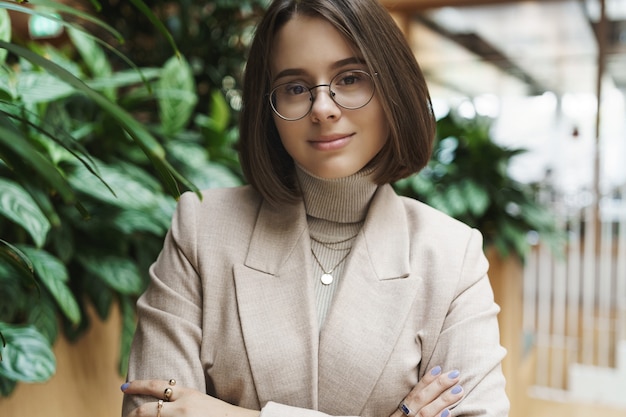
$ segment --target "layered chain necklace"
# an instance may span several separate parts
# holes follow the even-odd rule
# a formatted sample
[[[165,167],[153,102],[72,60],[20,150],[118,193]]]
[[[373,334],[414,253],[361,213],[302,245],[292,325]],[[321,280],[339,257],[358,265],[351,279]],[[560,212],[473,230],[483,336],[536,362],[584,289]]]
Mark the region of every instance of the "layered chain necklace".
[[[321,284],[328,285],[333,284],[334,278],[332,274],[347,258],[351,252],[352,246],[348,248],[335,248],[330,245],[336,245],[347,242],[355,238],[356,234],[350,237],[339,241],[333,242],[325,242],[315,238],[311,236],[311,240],[312,240],[331,250],[336,251],[346,251],[345,255],[341,259],[341,260],[334,265],[331,269],[327,270],[323,266],[313,248],[311,246],[311,251],[314,259],[321,269],[323,273],[320,277]]]

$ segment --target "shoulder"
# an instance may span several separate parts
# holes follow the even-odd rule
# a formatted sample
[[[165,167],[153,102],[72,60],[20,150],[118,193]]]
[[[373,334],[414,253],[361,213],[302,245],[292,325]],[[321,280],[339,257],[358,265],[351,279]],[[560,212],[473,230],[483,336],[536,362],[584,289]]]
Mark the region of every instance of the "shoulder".
[[[233,215],[241,214],[251,210],[256,210],[262,201],[262,197],[250,186],[239,186],[241,187],[222,188],[218,188],[203,190],[200,197],[195,193],[188,191],[182,194],[179,200],[177,207],[177,211],[189,211],[210,212],[213,214],[223,213]]]
[[[456,264],[460,269],[464,264],[473,263],[481,269],[487,268],[484,259],[483,237],[480,231],[434,208],[414,199],[399,196],[405,209],[412,250],[416,253],[420,253],[420,257],[427,258],[432,262],[437,262],[450,268]]]
[[[202,230],[209,228],[227,228],[231,225],[242,226],[253,223],[257,216],[258,211],[263,198],[250,186],[239,187],[210,189],[202,191],[201,198],[195,193],[189,191],[182,194],[178,202],[172,221],[172,228]]]
[[[418,200],[403,196],[399,196],[404,206],[408,221],[412,226],[421,230],[426,230],[431,233],[440,234],[444,234],[453,233],[457,234],[468,235],[472,232],[472,228],[466,224]]]

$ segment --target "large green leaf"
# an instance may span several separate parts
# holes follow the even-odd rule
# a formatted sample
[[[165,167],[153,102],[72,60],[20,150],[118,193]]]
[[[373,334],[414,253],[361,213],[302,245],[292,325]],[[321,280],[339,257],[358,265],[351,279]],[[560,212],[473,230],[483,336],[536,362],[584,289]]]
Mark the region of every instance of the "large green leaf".
[[[37,247],[42,247],[46,240],[47,235],[50,229],[50,222],[34,201],[32,197],[17,184],[6,179],[0,178],[0,214],[21,226],[30,234]]]
[[[132,295],[139,295],[143,290],[143,283],[138,268],[133,262],[128,259],[109,255],[79,255],[78,260],[88,272],[99,278],[116,291],[123,294]]]
[[[44,336],[31,326],[19,326],[0,323],[0,331],[3,335],[6,342],[6,346],[2,351],[2,355],[3,359],[0,363],[0,375],[11,380],[30,382],[42,382],[46,381],[55,373],[56,367],[56,360],[50,345]]]
[[[107,56],[106,56],[93,37],[87,35],[83,32],[71,28],[68,33],[73,43],[79,52],[83,60],[90,71],[92,76],[97,77],[109,77],[113,72]],[[115,90],[111,86],[103,90],[103,94],[111,100],[115,99]]]
[[[154,206],[156,202],[156,197],[154,191],[127,173],[122,169],[115,165],[107,165],[101,162],[96,162],[96,167],[103,181],[101,181],[93,175],[82,165],[75,165],[74,169],[68,174],[68,178],[73,187],[78,190],[99,200],[115,206],[123,208],[140,210],[140,209]],[[116,194],[111,193],[112,189]],[[103,180],[108,185],[104,185]]]
[[[16,77],[15,92],[22,102],[26,104],[47,103],[67,97],[75,93],[75,90],[67,84],[48,74],[34,71],[23,71]]]
[[[165,65],[160,79],[159,79],[157,92],[162,129],[165,135],[172,135],[184,128],[192,115],[197,101],[197,97],[195,91],[195,83],[192,71],[187,61],[183,58],[178,58],[174,57],[169,59]]]
[[[43,250],[25,246],[18,247],[28,256],[32,263],[36,274],[55,300],[63,313],[67,317],[71,323],[76,324],[81,320],[81,315],[79,306],[73,294],[67,284],[69,280],[69,276],[66,267],[60,260],[49,253]]]

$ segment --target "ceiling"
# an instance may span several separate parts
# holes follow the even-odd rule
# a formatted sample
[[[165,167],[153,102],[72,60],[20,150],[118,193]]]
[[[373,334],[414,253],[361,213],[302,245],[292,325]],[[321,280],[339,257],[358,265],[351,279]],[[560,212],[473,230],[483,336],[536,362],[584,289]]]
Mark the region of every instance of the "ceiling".
[[[460,94],[472,97],[484,94],[509,95],[536,95],[548,91],[558,94],[573,93],[597,93],[600,50],[604,51],[605,67],[602,88],[617,88],[626,94],[626,0],[604,0],[606,24],[601,24],[602,0],[546,0],[542,1],[486,0],[382,0],[406,32],[434,94]]]

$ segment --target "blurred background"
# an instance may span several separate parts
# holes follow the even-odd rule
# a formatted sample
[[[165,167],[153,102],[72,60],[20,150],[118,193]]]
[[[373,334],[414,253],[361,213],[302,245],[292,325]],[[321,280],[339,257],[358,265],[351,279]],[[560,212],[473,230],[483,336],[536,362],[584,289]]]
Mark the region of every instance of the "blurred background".
[[[134,302],[147,283],[146,270],[159,251],[176,199],[180,192],[244,184],[236,154],[241,75],[255,22],[267,4],[267,0],[122,1],[35,0],[28,3],[0,0],[0,315],[0,414],[13,417],[119,416],[128,348],[134,329]],[[422,173],[394,184],[399,193],[422,200],[481,230],[491,265],[490,276],[501,311],[502,342],[509,352],[503,364],[514,417],[626,416],[626,262],[626,0],[383,0],[412,46],[429,85],[438,122],[437,141],[432,160]]]

